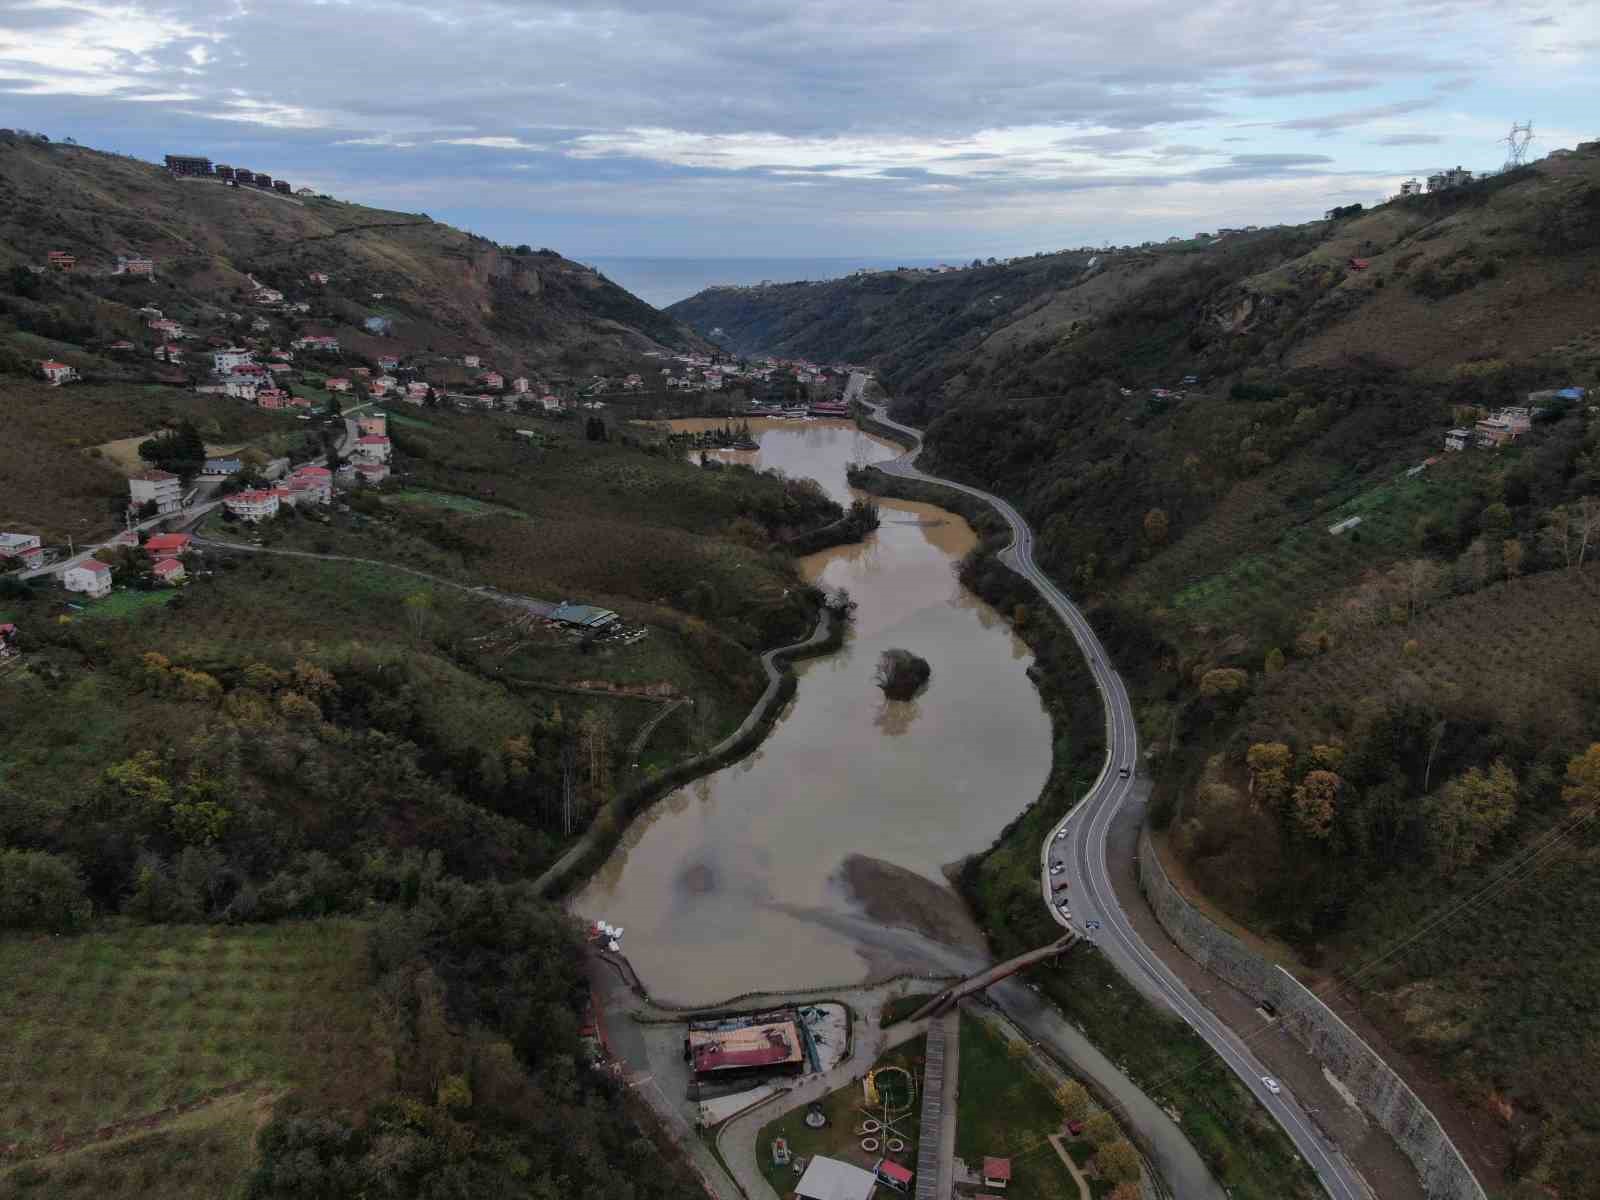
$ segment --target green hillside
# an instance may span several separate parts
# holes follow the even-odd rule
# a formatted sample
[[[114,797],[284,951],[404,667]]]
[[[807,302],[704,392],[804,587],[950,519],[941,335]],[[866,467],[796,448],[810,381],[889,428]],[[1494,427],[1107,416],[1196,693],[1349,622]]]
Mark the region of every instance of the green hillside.
[[[1593,395],[1529,395],[1600,382],[1600,155],[1557,156],[1456,191],[1410,198],[1335,220],[1098,255],[1055,255],[941,274],[902,272],[807,285],[711,290],[671,309],[706,334],[717,327],[742,350],[768,349],[872,364],[899,415],[927,423],[929,468],[1001,491],[1035,524],[1040,562],[1083,603],[1129,679],[1155,789],[1151,815],[1192,878],[1226,913],[1292,947],[1292,968],[1351,994],[1389,1035],[1396,1060],[1443,1079],[1458,1108],[1449,1120],[1500,1164],[1507,1195],[1593,1195],[1600,1114],[1581,1094],[1548,1088],[1554,1070],[1600,1071],[1595,1040],[1586,1035],[1600,955],[1579,935],[1597,879],[1592,842],[1600,684],[1593,668],[1600,530],[1600,428]],[[1509,405],[1534,409],[1514,444],[1447,453],[1444,434]],[[1486,898],[1397,950],[1398,940],[1487,886]]]
[[[266,335],[282,345],[301,332],[329,333],[356,356],[477,353],[505,376],[539,372],[577,376],[630,363],[645,351],[700,345],[686,328],[592,271],[547,249],[504,247],[417,214],[374,209],[323,197],[292,197],[200,179],[178,180],[153,164],[77,146],[42,143],[0,136],[0,274],[43,263],[52,249],[71,253],[78,261],[71,274],[50,273],[8,298],[0,322],[0,357],[8,350],[29,366],[43,352],[100,377],[143,377],[151,371],[149,350],[157,341],[137,310],[149,304],[198,333],[244,339],[255,316],[268,320]],[[304,315],[264,311],[250,300],[250,279],[311,307]],[[153,280],[110,274],[121,255],[151,258],[157,271]],[[118,339],[134,340],[140,349],[133,355],[109,355],[104,348]],[[364,330],[370,316],[392,323],[383,337]],[[327,284],[312,282],[312,273],[327,274]]]

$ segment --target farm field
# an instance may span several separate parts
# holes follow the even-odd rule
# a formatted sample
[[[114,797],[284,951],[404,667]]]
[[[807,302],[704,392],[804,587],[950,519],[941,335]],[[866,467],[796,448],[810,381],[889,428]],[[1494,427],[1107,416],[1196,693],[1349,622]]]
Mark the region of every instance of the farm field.
[[[225,1097],[262,1097],[296,1089],[317,1105],[358,1109],[384,1085],[363,950],[364,926],[356,921],[320,921],[226,930],[199,926],[135,926],[69,938],[0,940],[0,973],[9,980],[0,1051],[0,1194],[135,1195],[160,1178],[164,1195],[225,1195],[224,1177],[243,1166],[237,1139],[248,1138],[254,1123],[228,1107],[214,1124],[205,1119],[206,1106],[181,1114],[180,1108]],[[60,1154],[103,1142],[108,1144],[55,1165]],[[169,1170],[178,1190],[164,1190]]]

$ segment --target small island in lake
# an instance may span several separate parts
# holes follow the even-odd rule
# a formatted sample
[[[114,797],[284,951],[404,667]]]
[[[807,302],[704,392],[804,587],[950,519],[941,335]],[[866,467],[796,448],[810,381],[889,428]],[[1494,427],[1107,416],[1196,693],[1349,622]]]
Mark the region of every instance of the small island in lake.
[[[931,666],[927,661],[905,649],[894,648],[885,651],[881,654],[874,678],[875,684],[882,688],[887,698],[893,700],[910,700],[926,685],[931,677]]]

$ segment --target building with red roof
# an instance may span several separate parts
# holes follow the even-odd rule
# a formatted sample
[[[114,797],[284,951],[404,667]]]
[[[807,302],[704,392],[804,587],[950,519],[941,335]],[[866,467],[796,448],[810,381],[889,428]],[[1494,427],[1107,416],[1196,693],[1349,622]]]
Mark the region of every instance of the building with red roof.
[[[62,572],[62,582],[67,591],[80,592],[92,598],[102,597],[112,591],[112,571],[108,565],[93,558],[87,558]]]
[[[982,1177],[984,1186],[1003,1191],[1008,1187],[1012,1173],[1012,1165],[1009,1157],[985,1157],[983,1162]]]
[[[156,562],[151,569],[154,576],[163,582],[170,583],[175,583],[185,578],[185,569],[181,561],[175,558],[165,558]]]
[[[391,441],[386,435],[370,434],[359,437],[356,442],[355,454],[370,461],[388,462],[391,454]]]
[[[151,556],[164,557],[184,553],[189,547],[193,537],[187,533],[163,533],[154,535],[147,539],[143,547]]]

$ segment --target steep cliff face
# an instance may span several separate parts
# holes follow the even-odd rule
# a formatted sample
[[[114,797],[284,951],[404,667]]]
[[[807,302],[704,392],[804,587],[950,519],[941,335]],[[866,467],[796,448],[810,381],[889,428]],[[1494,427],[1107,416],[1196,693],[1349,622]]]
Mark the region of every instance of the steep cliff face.
[[[291,197],[202,180],[176,180],[154,165],[81,147],[45,144],[0,135],[0,269],[41,263],[50,249],[73,253],[83,274],[106,274],[123,254],[151,257],[157,262],[156,306],[238,309],[251,279],[314,305],[314,313],[356,330],[367,315],[387,317],[398,350],[479,351],[503,370],[603,370],[632,360],[643,351],[705,346],[693,332],[589,269],[550,250],[511,249],[416,214],[374,209],[318,197]],[[326,285],[310,283],[312,272],[331,277]]]

